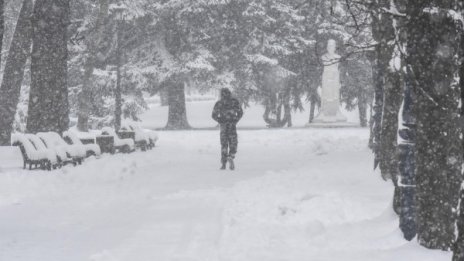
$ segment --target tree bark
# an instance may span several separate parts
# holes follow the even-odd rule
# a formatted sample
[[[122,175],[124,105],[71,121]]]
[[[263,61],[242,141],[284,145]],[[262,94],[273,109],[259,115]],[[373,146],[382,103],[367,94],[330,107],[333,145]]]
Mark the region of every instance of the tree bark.
[[[314,121],[315,115],[315,111],[316,107],[318,104],[317,94],[312,94],[310,98],[310,108],[309,123],[312,123]]]
[[[362,127],[366,127],[368,126],[367,113],[367,103],[365,100],[359,99],[358,102],[359,118],[360,122],[360,126]]]
[[[283,121],[289,128],[293,126],[292,116],[291,111],[291,107],[289,103],[287,101],[284,105],[284,117]]]
[[[382,126],[381,130],[382,134],[380,143],[382,148],[382,158],[380,165],[381,172],[383,177],[390,177],[395,187],[393,201],[393,209],[399,216],[401,213],[401,208],[400,189],[398,182],[400,174],[399,171],[399,155],[397,138],[398,134],[398,123],[399,113],[403,97],[403,87],[400,73],[390,72],[387,78],[388,82],[385,87],[385,92],[383,114]]]
[[[265,103],[265,111],[263,115],[263,118],[270,128],[283,128],[286,124],[288,128],[293,126],[292,120],[290,100],[290,95],[287,90],[287,92],[282,94],[271,93],[267,99]],[[270,117],[271,113],[273,116],[272,118]]]
[[[69,128],[69,111],[67,77],[67,62],[68,58],[67,41],[67,27],[69,23],[69,0],[36,0],[33,17],[33,45],[31,65],[31,85],[28,114],[27,131],[33,133],[44,131],[53,131],[61,133]]]
[[[447,10],[454,6],[454,0],[436,0],[432,1],[410,0],[408,4],[407,14],[410,19],[406,27],[408,38],[407,58],[408,74],[414,78],[413,85],[416,94],[415,111],[417,122],[416,160],[416,180],[417,224],[418,240],[420,244],[428,248],[446,250],[450,250],[455,240],[455,228],[459,198],[459,194],[462,182],[461,166],[463,162],[460,121],[460,105],[461,91],[453,76],[458,74],[457,59],[459,51],[459,31],[453,18],[449,16]],[[433,13],[426,10],[439,10]]]
[[[453,261],[464,261],[464,190],[461,186],[460,198],[460,202],[459,215],[457,226],[458,230],[458,236],[455,245]],[[460,79],[461,99],[461,103],[464,104],[464,63],[462,63],[460,67]],[[461,130],[464,131],[464,106],[461,109]],[[464,51],[464,36],[461,36],[461,52]],[[462,144],[464,149],[464,138]]]
[[[3,80],[0,90],[0,145],[9,145],[15,116],[20,96],[21,86],[23,80],[26,63],[31,51],[32,35],[32,26],[30,18],[33,8],[33,4],[31,0],[25,0],[21,8],[18,20],[8,54],[5,66]]]
[[[399,73],[390,72],[386,78],[386,81],[384,95],[384,104],[382,114],[381,135],[380,139],[381,155],[380,167],[383,178],[391,178],[394,182],[397,178],[398,174],[398,159],[397,142],[398,122],[398,118],[403,96],[402,93],[402,82]]]
[[[122,114],[122,97],[121,74],[121,50],[121,35],[122,31],[121,25],[121,21],[118,21],[117,30],[117,35],[116,60],[116,64],[117,74],[115,93],[115,122],[114,126],[117,131],[121,128]]]
[[[84,72],[81,92],[79,93],[78,100],[78,120],[77,127],[79,131],[87,132],[89,125],[89,120],[92,108],[92,100],[91,79],[93,75],[94,70],[96,66],[98,54],[98,50],[103,40],[104,27],[105,21],[108,15],[109,9],[109,0],[100,0],[100,8],[96,24],[95,35],[89,35],[87,43],[87,50],[86,59],[84,65]]]
[[[164,107],[169,105],[168,100],[169,100],[168,98],[169,94],[168,96],[168,90],[167,92],[166,88],[162,88],[160,91],[159,96],[160,94],[160,100],[161,106],[163,106]]]
[[[4,51],[3,50],[3,41],[5,29],[5,9],[4,0],[0,0],[0,52]],[[2,55],[0,55],[0,65],[1,63]]]
[[[375,167],[377,167],[383,160],[384,153],[381,145],[382,135],[382,121],[384,108],[385,90],[385,86],[389,69],[389,64],[392,57],[394,47],[392,45],[390,41],[395,39],[395,35],[393,26],[393,22],[390,15],[385,13],[383,9],[390,9],[390,0],[380,0],[375,8],[373,18],[372,29],[374,38],[378,43],[375,49],[375,55],[373,75],[374,75],[374,90],[375,94],[374,107],[372,136],[373,147],[375,158]]]
[[[457,225],[459,233],[458,236],[455,246],[454,252],[453,261],[464,261],[464,190],[461,190],[460,197],[460,217],[459,217]]]
[[[168,87],[168,101],[169,105],[168,120],[167,124],[165,128],[169,130],[182,130],[191,128],[188,122],[187,117],[186,107],[185,90],[185,84],[181,81],[171,80]]]

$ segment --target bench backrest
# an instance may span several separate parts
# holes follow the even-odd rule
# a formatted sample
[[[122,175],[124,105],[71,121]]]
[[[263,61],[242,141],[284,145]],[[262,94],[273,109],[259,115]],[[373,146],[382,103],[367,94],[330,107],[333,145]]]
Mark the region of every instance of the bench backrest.
[[[38,136],[31,134],[25,134],[26,138],[30,140],[30,142],[38,149],[36,150],[42,151],[45,157],[53,163],[56,163],[57,161],[57,153],[53,150],[48,148],[41,138],[40,140],[40,138]]]
[[[78,145],[82,146],[83,145],[81,141],[77,136],[76,134],[71,131],[67,131],[63,133],[63,136],[69,138],[71,141],[73,145]]]
[[[48,150],[47,146],[45,144],[38,136],[31,134],[25,134],[25,137],[34,145],[37,150]]]
[[[13,146],[19,146],[25,160],[41,160],[46,159],[46,157],[43,152],[37,149],[35,145],[27,138],[25,134],[19,133],[14,133],[11,138],[11,142]]]
[[[102,130],[102,132],[106,132],[107,133],[111,136],[115,137],[114,138],[115,143],[121,142],[121,140],[115,131],[115,130],[109,127],[104,127]]]
[[[62,140],[59,134],[51,132],[40,132],[36,134],[44,143],[48,148],[54,150],[57,155],[63,160],[67,159],[68,155],[66,151],[65,146],[67,146],[66,141]],[[57,134],[61,141],[55,137]]]

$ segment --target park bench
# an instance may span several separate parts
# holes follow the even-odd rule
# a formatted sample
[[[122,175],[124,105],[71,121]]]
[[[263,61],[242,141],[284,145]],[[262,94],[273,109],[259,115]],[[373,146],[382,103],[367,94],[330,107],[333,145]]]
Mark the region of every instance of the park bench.
[[[86,150],[83,146],[75,145],[70,145],[65,142],[58,133],[52,132],[41,132],[36,134],[41,139],[47,147],[54,150],[58,153],[59,157],[62,158],[71,159],[74,165],[81,164],[85,158],[87,154]]]
[[[55,150],[51,149],[49,149],[43,141],[37,136],[33,134],[24,134],[25,136],[34,146],[36,148],[40,151],[42,151],[46,152],[49,156],[50,163],[52,168],[55,169],[67,164],[67,158],[63,158],[59,156],[59,155]]]
[[[123,123],[123,128],[135,132],[136,136],[136,140],[143,140],[146,144],[146,149],[150,149],[154,148],[158,139],[158,135],[153,131],[144,129],[139,126],[136,122],[131,121],[127,121]]]
[[[148,137],[145,133],[135,129],[131,126],[130,122],[126,121],[122,123],[122,124],[120,132],[117,133],[119,134],[130,133],[134,133],[133,137],[135,144],[136,147],[141,149],[143,151],[147,151],[145,150],[150,149],[150,141]]]
[[[127,153],[133,152],[135,149],[135,143],[133,139],[120,139],[115,130],[109,127],[106,127],[102,129],[102,134],[106,134],[112,136],[114,139],[114,149],[118,151],[118,152]]]
[[[23,167],[25,170],[28,164],[29,166],[29,170],[35,169],[39,168],[45,170],[51,170],[52,166],[57,160],[56,154],[52,151],[47,149],[48,150],[40,150],[27,138],[25,134],[20,133],[12,134],[11,141],[11,145],[19,147],[23,158]]]
[[[75,145],[82,146],[86,151],[86,157],[94,156],[98,157],[101,156],[101,151],[100,147],[96,144],[83,144],[82,142],[74,132],[70,131],[67,131],[63,133],[63,138],[71,145]]]
[[[158,138],[155,132],[142,129],[135,122],[126,122],[123,128],[126,134],[130,134],[130,138],[123,138],[119,136],[114,129],[107,127],[102,129],[102,135],[98,135],[91,139],[93,143],[84,144],[75,132],[68,131],[63,134],[63,139],[58,133],[52,132],[42,132],[35,134],[27,134],[17,133],[12,135],[11,142],[12,146],[18,146],[22,154],[24,170],[29,164],[29,169],[46,169],[48,170],[55,169],[68,164],[72,164],[75,166],[82,163],[85,158],[94,155],[98,157],[103,151],[103,147],[107,148],[112,154],[116,151],[124,153],[134,152],[137,142],[142,150],[150,149],[154,147]]]

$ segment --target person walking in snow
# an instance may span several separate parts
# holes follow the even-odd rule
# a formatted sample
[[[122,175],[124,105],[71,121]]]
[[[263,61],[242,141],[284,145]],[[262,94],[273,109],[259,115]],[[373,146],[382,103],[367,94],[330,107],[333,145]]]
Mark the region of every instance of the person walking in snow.
[[[226,169],[227,162],[229,163],[229,167],[232,171],[235,169],[234,160],[236,152],[237,154],[238,138],[236,128],[237,124],[243,115],[243,111],[239,102],[237,99],[233,98],[230,90],[224,87],[221,91],[221,96],[219,101],[215,105],[212,113],[212,117],[215,121],[219,123],[220,127],[221,158],[222,170]]]

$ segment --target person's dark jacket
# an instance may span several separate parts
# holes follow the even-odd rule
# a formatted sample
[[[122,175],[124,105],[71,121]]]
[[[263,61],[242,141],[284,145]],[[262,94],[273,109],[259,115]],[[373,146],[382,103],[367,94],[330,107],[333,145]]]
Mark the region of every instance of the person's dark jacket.
[[[221,99],[215,104],[212,115],[213,119],[220,124],[235,124],[241,119],[243,115],[243,111],[238,100],[232,97],[230,91],[226,90],[221,90]]]

